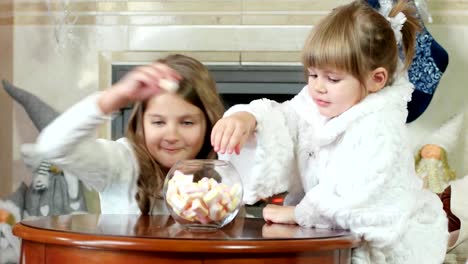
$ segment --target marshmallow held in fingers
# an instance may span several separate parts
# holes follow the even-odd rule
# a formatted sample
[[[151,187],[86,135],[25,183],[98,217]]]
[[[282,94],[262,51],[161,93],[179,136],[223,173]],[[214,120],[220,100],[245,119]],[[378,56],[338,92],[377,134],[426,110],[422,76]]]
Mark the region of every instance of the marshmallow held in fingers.
[[[177,82],[172,80],[166,79],[161,79],[159,82],[159,87],[169,92],[176,92],[179,88],[179,86]]]

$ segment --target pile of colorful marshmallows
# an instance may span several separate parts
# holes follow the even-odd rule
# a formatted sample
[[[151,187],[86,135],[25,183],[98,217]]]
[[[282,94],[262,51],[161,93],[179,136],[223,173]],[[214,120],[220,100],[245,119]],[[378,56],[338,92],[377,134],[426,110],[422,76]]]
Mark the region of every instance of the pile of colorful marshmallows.
[[[176,170],[173,176],[168,183],[166,197],[167,202],[172,208],[175,214],[182,218],[191,222],[198,221],[203,224],[207,224],[213,221],[221,221],[229,214],[237,209],[241,199],[241,187],[239,183],[236,183],[231,187],[223,183],[219,183],[212,178],[204,177],[197,182],[193,182],[193,175],[188,175]]]

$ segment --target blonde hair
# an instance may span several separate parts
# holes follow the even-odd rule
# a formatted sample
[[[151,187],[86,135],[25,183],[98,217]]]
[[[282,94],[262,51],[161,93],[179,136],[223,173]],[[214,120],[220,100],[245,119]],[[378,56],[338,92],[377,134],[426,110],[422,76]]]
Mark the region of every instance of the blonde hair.
[[[176,71],[182,76],[177,93],[188,102],[196,106],[201,109],[205,116],[207,124],[207,128],[203,145],[196,158],[212,159],[217,157],[211,146],[209,133],[216,122],[222,117],[224,110],[223,104],[216,89],[216,84],[207,68],[200,62],[190,57],[178,54],[173,54],[157,61],[167,65]],[[147,101],[136,103],[129,119],[126,136],[132,145],[138,160],[140,170],[137,182],[137,193],[135,197],[137,201],[142,214],[148,214],[155,199],[160,199],[159,193],[163,186],[165,176],[158,161],[153,158],[148,149],[145,143],[145,138],[143,126],[143,116],[146,109]]]
[[[389,78],[386,84],[392,84],[394,75],[397,69],[399,50],[393,30],[387,19],[375,10],[365,1],[355,1],[349,4],[338,7],[316,25],[307,39],[302,54],[303,65],[306,69],[310,67],[319,68],[331,68],[349,73],[363,84],[368,73],[379,67],[383,67],[387,70]],[[401,11],[407,18],[401,31],[402,35],[402,47],[405,59],[405,70],[410,64],[414,55],[416,36],[421,27],[415,13],[415,8],[406,1],[400,0],[390,11],[389,16],[394,17]]]

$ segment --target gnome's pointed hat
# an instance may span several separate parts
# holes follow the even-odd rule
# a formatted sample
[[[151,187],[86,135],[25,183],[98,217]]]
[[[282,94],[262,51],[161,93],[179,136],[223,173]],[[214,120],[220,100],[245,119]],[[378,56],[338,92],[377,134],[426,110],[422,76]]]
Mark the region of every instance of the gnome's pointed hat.
[[[13,85],[5,80],[2,80],[3,87],[10,96],[21,105],[22,105],[28,115],[34,124],[36,128],[40,131],[45,127],[59,115],[58,112],[36,96],[24,90]]]
[[[464,113],[458,113],[450,118],[445,122],[427,138],[425,143],[430,144],[436,144],[442,147],[447,151],[450,152],[455,148],[458,141],[463,124],[464,118]]]

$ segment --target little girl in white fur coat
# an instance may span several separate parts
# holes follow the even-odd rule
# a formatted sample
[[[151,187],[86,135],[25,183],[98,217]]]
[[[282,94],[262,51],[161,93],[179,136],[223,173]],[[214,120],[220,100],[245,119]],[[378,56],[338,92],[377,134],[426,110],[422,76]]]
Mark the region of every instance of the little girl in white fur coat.
[[[335,9],[314,28],[303,49],[303,63],[309,75],[307,86],[293,99],[281,104],[266,99],[231,108],[215,126],[212,133],[212,143],[216,151],[226,154],[220,157],[232,161],[243,177],[245,202],[250,203],[283,191],[289,191],[284,206],[268,205],[263,211],[264,220],[277,223],[296,224],[307,227],[348,229],[362,237],[362,244],[353,251],[352,263],[443,263],[448,238],[447,221],[440,199],[434,194],[422,188],[422,181],[416,176],[413,156],[410,150],[405,122],[407,114],[406,106],[411,97],[413,87],[402,68],[398,68],[398,51],[397,42],[401,42],[406,55],[405,66],[409,65],[414,51],[414,35],[418,27],[412,9],[402,0],[383,16],[379,14],[364,2],[357,1]],[[229,154],[239,151],[243,147],[239,156]]]

